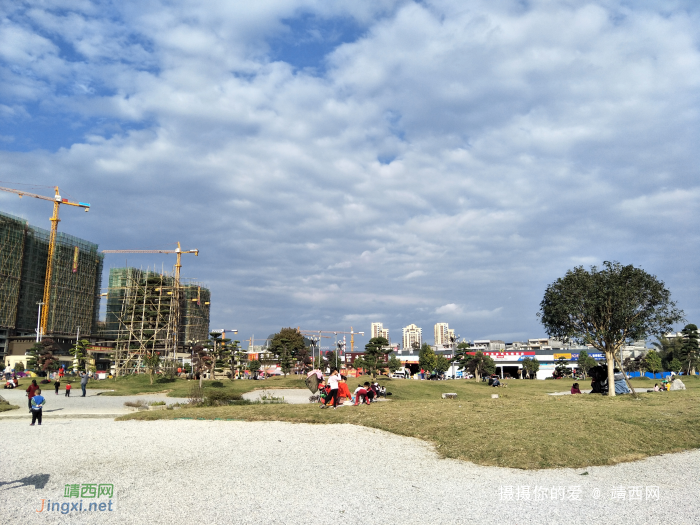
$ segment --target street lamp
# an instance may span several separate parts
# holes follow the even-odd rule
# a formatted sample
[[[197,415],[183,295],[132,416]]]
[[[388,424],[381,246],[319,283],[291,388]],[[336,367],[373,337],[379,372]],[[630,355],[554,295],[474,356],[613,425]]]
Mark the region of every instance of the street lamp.
[[[36,342],[38,343],[40,342],[42,338],[41,327],[41,318],[42,306],[45,304],[42,302],[38,302],[38,319],[36,332],[37,334]]]

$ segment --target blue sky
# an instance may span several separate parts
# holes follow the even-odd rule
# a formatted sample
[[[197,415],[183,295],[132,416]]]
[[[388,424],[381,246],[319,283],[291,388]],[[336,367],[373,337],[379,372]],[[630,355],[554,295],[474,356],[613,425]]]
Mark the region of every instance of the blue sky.
[[[238,327],[241,339],[264,337],[284,326],[329,330],[368,330],[371,321],[383,322],[396,342],[402,327],[415,322],[430,342],[434,323],[448,321],[464,339],[500,338],[510,341],[545,335],[535,318],[545,287],[572,267],[612,260],[637,265],[664,280],[691,323],[700,321],[698,255],[700,81],[699,10],[694,2],[442,1],[346,1],[284,0],[250,3],[150,0],[132,5],[82,0],[57,0],[2,4],[0,14],[0,179],[49,193],[51,185],[94,206],[88,215],[64,209],[60,230],[98,243],[102,249],[196,247],[202,254],[184,261],[183,274],[207,284],[213,291],[212,327]],[[43,204],[0,193],[0,208],[47,228],[49,212]],[[129,265],[172,266],[170,258],[128,256]],[[124,265],[123,257],[108,256],[106,267]]]

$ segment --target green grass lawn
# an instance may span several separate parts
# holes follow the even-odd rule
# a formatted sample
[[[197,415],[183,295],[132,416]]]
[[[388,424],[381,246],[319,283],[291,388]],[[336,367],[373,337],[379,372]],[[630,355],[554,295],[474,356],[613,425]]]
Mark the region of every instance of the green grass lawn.
[[[641,394],[638,400],[629,395],[610,398],[598,395],[548,396],[548,392],[569,390],[572,380],[544,381],[510,380],[507,388],[494,389],[485,384],[462,380],[441,382],[381,379],[382,383],[394,394],[390,402],[335,410],[319,410],[316,405],[249,405],[212,408],[186,408],[182,410],[134,413],[120,418],[145,420],[186,418],[233,419],[252,421],[276,420],[303,423],[344,423],[361,425],[432,442],[443,457],[465,460],[480,464],[528,469],[606,465],[700,447],[700,380],[686,379],[687,391]],[[180,380],[173,383],[148,385],[148,378],[121,379],[120,393],[170,390],[170,395],[185,396],[191,383]],[[223,381],[226,389],[238,393],[260,388],[303,388],[302,379],[277,378],[264,381]],[[633,387],[653,388],[654,380],[635,380]],[[442,392],[457,392],[458,400],[441,400]],[[358,381],[350,379],[349,385],[352,390]],[[588,388],[588,381],[580,381],[582,388]],[[499,393],[499,399],[490,398],[493,393]]]

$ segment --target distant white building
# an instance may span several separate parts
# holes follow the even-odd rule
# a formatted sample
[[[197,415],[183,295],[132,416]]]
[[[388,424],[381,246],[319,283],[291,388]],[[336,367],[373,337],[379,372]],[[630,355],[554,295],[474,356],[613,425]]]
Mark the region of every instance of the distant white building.
[[[403,328],[403,348],[408,349],[412,348],[415,342],[420,347],[422,343],[422,329],[418,327],[414,324],[411,324]]]
[[[506,348],[505,342],[500,340],[474,340],[473,346],[476,350],[481,351],[503,352]]]
[[[383,323],[371,323],[371,338],[383,337],[389,341],[389,329],[383,329]]]
[[[446,347],[450,346],[454,340],[454,329],[449,329],[448,323],[437,323],[434,327],[434,344],[436,348],[442,347]]]

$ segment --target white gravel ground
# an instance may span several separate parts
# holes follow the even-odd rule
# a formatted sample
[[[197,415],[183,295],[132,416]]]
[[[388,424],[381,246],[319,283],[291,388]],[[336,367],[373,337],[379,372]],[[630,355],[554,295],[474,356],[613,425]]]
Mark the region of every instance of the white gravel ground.
[[[127,396],[113,396],[99,395],[103,390],[88,389],[86,398],[81,397],[81,391],[79,383],[77,388],[72,391],[70,397],[64,397],[63,390],[59,391],[59,395],[55,395],[54,389],[43,389],[42,393],[46,399],[46,403],[43,413],[43,419],[49,419],[79,417],[106,417],[113,418],[130,412],[123,404],[128,401],[141,401],[146,402],[163,401],[168,404],[181,403],[186,403],[188,399],[168,397],[165,393],[157,394],[146,394]],[[0,413],[0,419],[30,418],[25,388],[6,390],[0,391],[0,395],[11,404],[19,406],[19,409]]]
[[[663,456],[617,466],[541,471],[523,471],[477,466],[459,461],[439,459],[430,445],[421,441],[352,425],[316,426],[274,422],[206,421],[184,420],[153,422],[55,419],[39,427],[30,427],[28,421],[0,420],[3,441],[0,477],[0,523],[12,523],[219,524],[223,523],[340,524],[512,523],[517,524],[637,523],[644,524],[668,523],[679,524],[700,523],[700,451]],[[115,510],[101,512],[37,513],[42,499],[54,502],[80,501],[63,497],[65,484],[112,483],[117,497]],[[526,486],[532,494],[536,487],[546,487],[546,500],[524,500]],[[618,499],[612,499],[614,489],[623,490]],[[506,499],[512,489],[514,501]]]

